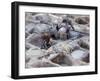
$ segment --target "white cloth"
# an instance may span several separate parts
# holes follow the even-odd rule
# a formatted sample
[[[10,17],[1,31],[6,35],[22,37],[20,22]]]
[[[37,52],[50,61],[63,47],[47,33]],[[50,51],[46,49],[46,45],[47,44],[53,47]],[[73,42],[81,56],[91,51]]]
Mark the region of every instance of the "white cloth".
[[[66,28],[64,27],[63,27],[59,29],[59,32],[66,32]]]

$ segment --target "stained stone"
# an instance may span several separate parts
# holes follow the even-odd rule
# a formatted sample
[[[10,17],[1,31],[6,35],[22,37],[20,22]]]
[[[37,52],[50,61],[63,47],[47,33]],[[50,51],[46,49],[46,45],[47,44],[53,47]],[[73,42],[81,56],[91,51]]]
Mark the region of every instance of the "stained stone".
[[[74,59],[77,59],[82,60],[82,58],[84,58],[88,55],[87,52],[80,50],[75,50],[77,51],[73,51],[71,54]]]
[[[90,28],[89,22],[89,17],[88,15],[84,15],[66,14],[46,13],[40,13],[34,12],[36,13],[30,12],[26,12],[25,15],[25,67],[28,68],[36,68],[47,67],[51,67],[74,66],[88,65],[90,61],[90,52],[89,54],[90,46],[89,34]],[[48,43],[42,38],[44,35],[45,32],[49,37],[49,39]],[[43,49],[42,47],[45,45],[45,46]],[[73,27],[73,28],[71,27],[72,25]],[[71,26],[70,24],[71,22]],[[65,20],[67,21],[64,21]]]

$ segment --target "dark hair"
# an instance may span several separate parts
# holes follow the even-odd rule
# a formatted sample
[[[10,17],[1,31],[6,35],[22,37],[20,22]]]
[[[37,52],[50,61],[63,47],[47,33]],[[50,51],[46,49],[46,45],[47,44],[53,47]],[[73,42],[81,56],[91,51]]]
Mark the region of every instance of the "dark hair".
[[[65,19],[64,18],[62,22],[65,23],[68,21]]]
[[[58,24],[56,27],[57,32],[59,29]]]

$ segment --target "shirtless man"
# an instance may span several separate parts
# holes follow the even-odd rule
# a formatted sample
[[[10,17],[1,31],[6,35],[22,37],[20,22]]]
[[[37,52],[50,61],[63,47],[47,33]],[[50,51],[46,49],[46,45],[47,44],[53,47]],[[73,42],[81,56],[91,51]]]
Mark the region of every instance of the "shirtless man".
[[[41,37],[43,42],[41,48],[44,49],[42,48],[47,49],[52,45],[50,43],[51,37],[49,33],[45,32],[43,32]]]

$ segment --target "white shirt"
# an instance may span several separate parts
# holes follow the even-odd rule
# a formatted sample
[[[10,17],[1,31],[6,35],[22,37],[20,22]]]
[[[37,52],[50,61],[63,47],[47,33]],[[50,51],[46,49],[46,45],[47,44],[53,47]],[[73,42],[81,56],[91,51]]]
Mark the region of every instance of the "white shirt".
[[[65,27],[61,27],[59,30],[59,32],[66,32],[66,28]]]

